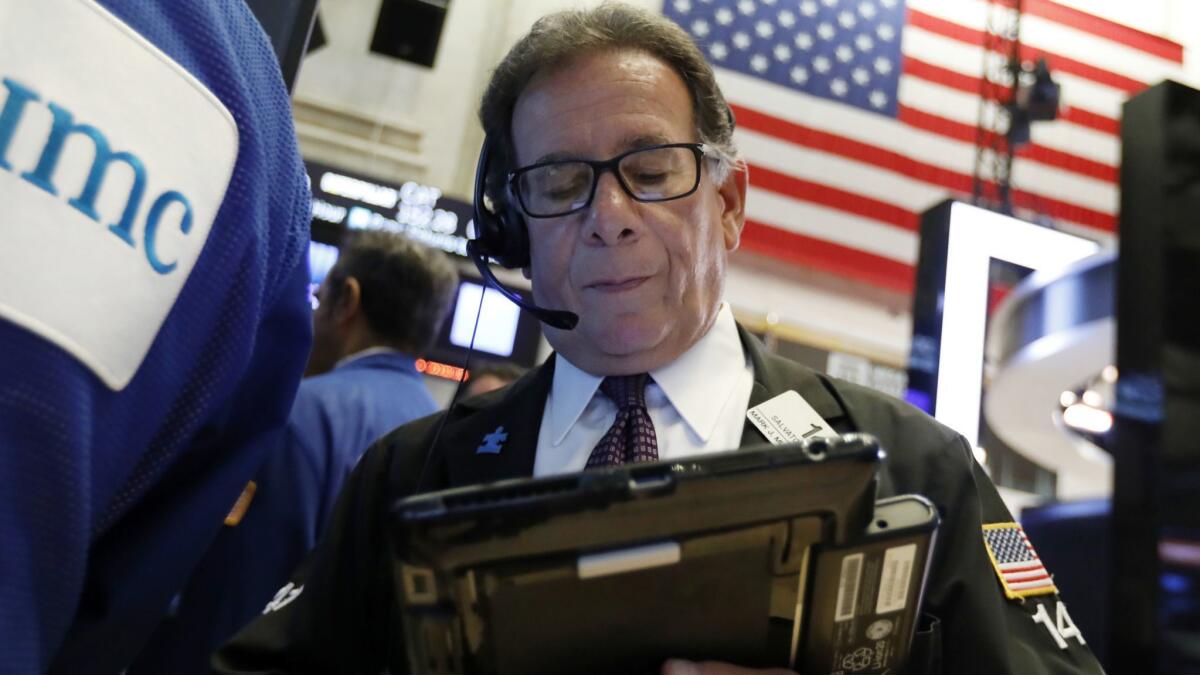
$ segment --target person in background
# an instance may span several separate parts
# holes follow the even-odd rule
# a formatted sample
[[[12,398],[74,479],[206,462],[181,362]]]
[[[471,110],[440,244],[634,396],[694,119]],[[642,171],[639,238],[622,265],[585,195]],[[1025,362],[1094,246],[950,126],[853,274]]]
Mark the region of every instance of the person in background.
[[[207,673],[210,653],[269,604],[287,602],[287,593],[272,597],[319,537],[341,486],[365,449],[379,437],[407,422],[438,410],[414,363],[436,337],[457,289],[457,272],[445,255],[397,234],[364,231],[351,238],[318,291],[318,305],[312,314],[314,340],[306,377],[301,384],[279,449],[267,458],[216,542],[181,595],[174,615],[162,623],[128,675]]]
[[[469,398],[493,391],[506,386],[520,378],[526,372],[521,367],[507,363],[497,363],[486,365],[472,370],[470,376],[464,388],[462,398]]]

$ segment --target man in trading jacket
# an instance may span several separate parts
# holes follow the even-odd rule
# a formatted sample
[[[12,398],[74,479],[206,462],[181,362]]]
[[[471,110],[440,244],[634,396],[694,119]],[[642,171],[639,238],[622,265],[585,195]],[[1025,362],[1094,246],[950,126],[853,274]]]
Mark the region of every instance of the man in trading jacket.
[[[728,256],[737,247],[744,222],[747,172],[732,142],[733,120],[708,64],[683,31],[659,16],[619,5],[543,17],[494,71],[480,109],[494,163],[508,187],[492,194],[509,210],[506,236],[528,235],[528,273],[538,305],[578,314],[577,328],[545,330],[555,353],[545,364],[505,390],[466,402],[452,410],[434,445],[439,416],[402,426],[368,452],[341,496],[329,533],[264,614],[217,655],[221,672],[408,672],[394,587],[387,511],[396,498],[419,491],[507,478],[575,471],[616,462],[679,458],[767,442],[747,420],[748,410],[783,394],[797,393],[823,426],[838,432],[863,431],[876,435],[890,455],[880,475],[879,496],[913,492],[931,499],[943,518],[928,584],[925,614],[916,639],[913,673],[1094,673],[1101,669],[1079,635],[1053,619],[1064,611],[1053,592],[1010,601],[985,548],[986,526],[992,523],[1018,537],[1013,519],[962,437],[907,405],[861,387],[834,380],[766,352],[761,344],[737,325],[722,298]],[[737,664],[667,662],[664,672],[737,673]],[[538,649],[538,635],[529,635],[529,649]]]

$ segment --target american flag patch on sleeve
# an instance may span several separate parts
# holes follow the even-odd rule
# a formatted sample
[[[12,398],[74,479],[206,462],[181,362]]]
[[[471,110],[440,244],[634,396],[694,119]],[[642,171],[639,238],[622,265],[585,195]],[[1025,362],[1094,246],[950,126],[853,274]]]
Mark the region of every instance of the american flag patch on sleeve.
[[[1024,597],[1058,592],[1050,575],[1043,565],[1020,525],[1014,522],[983,524],[983,538],[989,557],[1007,597],[1011,599],[1019,599]]]

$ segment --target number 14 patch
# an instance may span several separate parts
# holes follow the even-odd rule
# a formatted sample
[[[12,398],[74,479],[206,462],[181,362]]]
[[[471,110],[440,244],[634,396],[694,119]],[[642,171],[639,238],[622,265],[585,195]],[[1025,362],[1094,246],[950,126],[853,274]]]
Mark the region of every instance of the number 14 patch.
[[[989,558],[1006,595],[1010,599],[1025,601],[1027,597],[1059,593],[1051,576],[1044,566],[1020,525],[1014,522],[983,524],[983,539]],[[1068,613],[1062,600],[1056,600],[1055,618],[1051,619],[1046,603],[1036,602],[1036,610],[1031,619],[1045,627],[1061,651],[1068,648],[1067,639],[1074,638],[1081,644],[1087,644]]]
[[[1044,626],[1056,643],[1060,650],[1068,649],[1067,639],[1074,638],[1082,645],[1087,645],[1081,633],[1067,612],[1065,604],[1060,600],[1056,600],[1055,620],[1051,620],[1046,604],[1037,603],[1037,610],[1032,617],[1033,621]]]

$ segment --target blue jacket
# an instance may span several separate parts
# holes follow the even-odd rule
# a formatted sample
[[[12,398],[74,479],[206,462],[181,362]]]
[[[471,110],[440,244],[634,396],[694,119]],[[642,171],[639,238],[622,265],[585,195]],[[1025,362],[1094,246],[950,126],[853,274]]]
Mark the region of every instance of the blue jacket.
[[[281,488],[286,487],[295,494],[290,499],[291,507],[280,512],[280,517],[288,517],[298,505],[304,509],[303,517],[294,518],[298,525],[296,532],[306,553],[315,543],[345,480],[365,450],[376,440],[397,427],[415,419],[434,413],[438,408],[416,369],[413,358],[399,353],[377,353],[349,360],[330,372],[302,381],[285,432],[282,450],[271,457],[259,474],[259,489],[270,490],[273,483],[278,486],[273,492],[282,500]],[[299,562],[297,557],[268,587],[272,593],[284,582]],[[281,519],[272,521],[278,526]]]
[[[434,412],[437,407],[416,370],[413,358],[397,353],[379,353],[352,359],[328,373],[302,380],[280,449],[271,455],[255,479],[256,489],[240,524],[225,528],[182,594],[172,616],[164,621],[127,675],[208,673],[209,654],[260,613],[318,540],[342,486],[364,451],[377,439],[402,424]]]
[[[238,493],[277,444],[310,348],[311,313],[306,296],[310,201],[284,84],[267,36],[242,0],[183,2],[41,0],[4,4],[0,29],[0,359],[0,673],[116,672],[132,659],[212,541]]]

